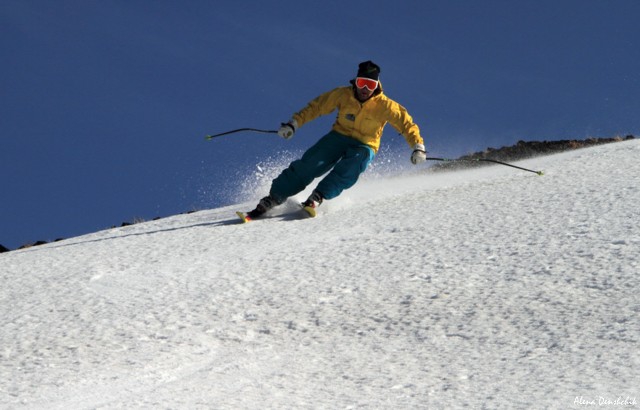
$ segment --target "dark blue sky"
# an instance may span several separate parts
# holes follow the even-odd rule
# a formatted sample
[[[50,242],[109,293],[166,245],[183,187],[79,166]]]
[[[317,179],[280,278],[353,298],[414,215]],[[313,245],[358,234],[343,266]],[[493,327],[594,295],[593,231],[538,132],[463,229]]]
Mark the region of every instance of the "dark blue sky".
[[[372,59],[382,67],[381,78],[387,95],[404,105],[421,127],[427,148],[433,155],[454,156],[524,140],[546,140],[640,134],[640,38],[638,34],[639,0],[492,0],[268,2],[262,1],[57,1],[3,0],[0,4],[0,173],[3,183],[0,204],[0,243],[12,249],[29,242],[75,236],[131,221],[226,205],[266,194],[262,185],[254,195],[246,193],[257,168],[286,166],[286,160],[308,147],[329,129],[334,117],[322,118],[302,128],[290,142],[269,134],[237,134],[205,143],[204,135],[241,127],[274,129],[318,94],[349,82],[360,61]],[[387,127],[378,161],[408,163],[409,148],[391,127]]]

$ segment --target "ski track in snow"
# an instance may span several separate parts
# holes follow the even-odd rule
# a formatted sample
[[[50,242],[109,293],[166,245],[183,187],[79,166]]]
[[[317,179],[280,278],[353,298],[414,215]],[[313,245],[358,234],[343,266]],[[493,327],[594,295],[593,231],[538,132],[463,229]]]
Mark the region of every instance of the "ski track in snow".
[[[634,140],[523,161],[518,164],[546,171],[542,177],[498,165],[464,171],[364,180],[335,200],[324,202],[316,219],[298,220],[290,203],[265,220],[238,225],[233,211],[252,207],[253,202],[109,230],[25,250],[0,255],[0,408],[36,409],[179,408],[255,409],[264,408],[580,408],[577,399],[638,397],[640,390],[639,204],[640,142]]]

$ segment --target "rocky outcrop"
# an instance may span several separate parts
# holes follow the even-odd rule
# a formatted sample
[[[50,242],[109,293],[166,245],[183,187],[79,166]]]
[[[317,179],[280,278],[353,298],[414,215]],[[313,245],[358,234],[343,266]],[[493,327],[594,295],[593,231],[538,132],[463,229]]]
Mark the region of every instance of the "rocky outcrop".
[[[46,241],[40,240],[33,243],[30,243],[23,245],[17,249],[24,249],[31,248],[31,247],[43,245],[49,243]]]
[[[462,156],[455,161],[445,162],[434,165],[431,169],[436,170],[447,170],[482,166],[488,164],[485,162],[478,162],[477,159],[487,159],[505,162],[510,162],[543,155],[547,155],[580,148],[633,139],[635,138],[632,134],[625,137],[601,138],[590,138],[583,140],[532,141],[518,141],[516,145],[499,148],[488,148],[484,151]]]

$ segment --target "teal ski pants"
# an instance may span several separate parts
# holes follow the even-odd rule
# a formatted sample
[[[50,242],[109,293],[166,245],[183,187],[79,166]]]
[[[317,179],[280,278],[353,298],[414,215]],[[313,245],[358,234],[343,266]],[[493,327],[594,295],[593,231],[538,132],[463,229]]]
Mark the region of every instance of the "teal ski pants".
[[[305,152],[301,158],[292,162],[272,183],[270,194],[274,199],[280,203],[284,202],[287,198],[301,192],[316,178],[328,173],[317,185],[316,190],[326,199],[331,199],[336,197],[344,190],[353,186],[375,156],[374,149],[350,137],[331,131]]]

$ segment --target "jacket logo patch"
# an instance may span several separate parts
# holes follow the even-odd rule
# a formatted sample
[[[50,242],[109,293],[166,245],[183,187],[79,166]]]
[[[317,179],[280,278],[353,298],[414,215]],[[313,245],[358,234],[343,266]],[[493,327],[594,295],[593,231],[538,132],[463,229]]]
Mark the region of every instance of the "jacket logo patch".
[[[346,119],[351,121],[355,121],[355,115],[353,114],[346,114],[345,117]]]

